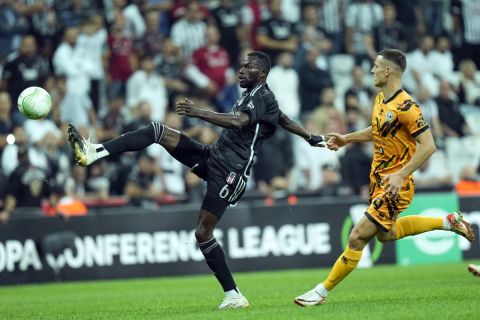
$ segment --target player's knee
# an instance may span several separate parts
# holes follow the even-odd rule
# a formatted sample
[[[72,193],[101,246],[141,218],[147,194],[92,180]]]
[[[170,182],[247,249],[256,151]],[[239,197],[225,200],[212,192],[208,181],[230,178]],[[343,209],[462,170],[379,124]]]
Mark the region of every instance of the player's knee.
[[[377,240],[383,243],[393,241],[396,239],[394,235],[389,232],[388,233],[384,233],[382,232],[377,234]]]
[[[206,242],[206,241],[210,240],[213,236],[213,232],[209,230],[205,226],[201,225],[198,225],[196,230],[195,233],[195,237],[198,243]]]
[[[359,232],[355,227],[350,234],[349,239],[349,247],[354,250],[362,250],[365,245],[363,240]]]

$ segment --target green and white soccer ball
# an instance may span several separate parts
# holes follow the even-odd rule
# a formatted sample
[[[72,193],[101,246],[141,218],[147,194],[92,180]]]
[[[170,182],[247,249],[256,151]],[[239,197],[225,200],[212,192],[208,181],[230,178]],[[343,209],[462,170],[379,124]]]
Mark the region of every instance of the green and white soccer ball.
[[[40,87],[33,86],[27,88],[22,91],[18,98],[17,102],[19,111],[27,118],[36,120],[43,118],[48,115],[51,109],[52,105],[52,101],[50,96],[48,92],[44,89]]]

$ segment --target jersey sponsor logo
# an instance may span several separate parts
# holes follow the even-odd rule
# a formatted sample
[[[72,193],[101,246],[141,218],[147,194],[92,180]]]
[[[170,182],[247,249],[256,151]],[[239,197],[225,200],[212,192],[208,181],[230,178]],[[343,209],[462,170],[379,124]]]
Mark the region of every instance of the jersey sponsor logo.
[[[417,127],[420,128],[421,128],[427,125],[427,124],[423,117],[419,118],[416,121]]]
[[[236,173],[234,172],[230,172],[226,178],[226,180],[227,184],[231,184],[235,181],[236,175]]]
[[[394,115],[395,114],[391,111],[389,111],[387,112],[385,117],[387,122],[389,122],[393,119]]]

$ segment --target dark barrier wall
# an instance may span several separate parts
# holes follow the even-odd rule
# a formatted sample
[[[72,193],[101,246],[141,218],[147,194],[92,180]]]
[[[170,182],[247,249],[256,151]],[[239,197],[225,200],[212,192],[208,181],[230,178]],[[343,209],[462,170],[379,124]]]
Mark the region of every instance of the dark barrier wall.
[[[0,227],[0,283],[8,284],[70,280],[102,279],[210,273],[194,240],[194,231],[197,209],[192,207],[164,207],[160,212],[140,213],[107,214],[111,210],[95,216],[74,218],[67,222],[54,218],[33,218],[12,220],[8,225]],[[365,205],[355,201],[347,202],[306,200],[295,206],[283,205],[265,207],[262,202],[230,208],[219,225],[216,237],[222,243],[233,271],[247,271],[330,266],[337,258],[346,242],[352,225],[351,214],[363,212]],[[394,245],[383,246],[373,241],[370,247],[371,259],[376,263],[394,263]],[[373,261],[366,261],[367,265]]]
[[[466,241],[459,242],[463,253],[463,259],[480,259],[480,197],[459,197],[459,209],[463,212],[466,219],[470,221],[476,237],[476,239],[473,243],[469,243]]]

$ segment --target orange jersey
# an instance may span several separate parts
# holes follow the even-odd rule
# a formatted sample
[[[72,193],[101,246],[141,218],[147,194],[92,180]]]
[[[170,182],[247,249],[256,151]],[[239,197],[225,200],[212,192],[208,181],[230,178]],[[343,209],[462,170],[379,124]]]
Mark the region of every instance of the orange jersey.
[[[415,152],[416,146],[415,137],[430,128],[423,118],[420,107],[416,104],[408,93],[402,90],[398,90],[388,101],[384,101],[384,95],[381,91],[376,97],[372,115],[372,134],[374,146],[374,152],[370,176],[372,182],[377,186],[381,187],[381,180],[384,175],[393,173],[399,170],[409,162]],[[411,175],[406,181],[412,179]]]

